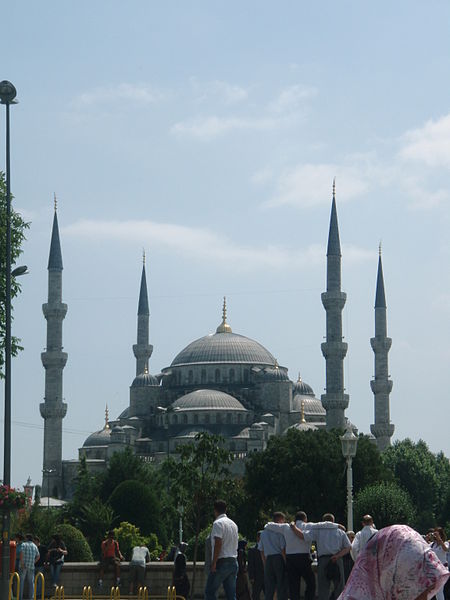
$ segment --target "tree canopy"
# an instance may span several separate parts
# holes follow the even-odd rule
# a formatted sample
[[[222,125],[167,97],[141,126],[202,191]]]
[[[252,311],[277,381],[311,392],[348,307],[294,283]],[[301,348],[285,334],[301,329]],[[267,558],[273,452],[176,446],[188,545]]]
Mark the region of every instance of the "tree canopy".
[[[6,215],[7,210],[6,201],[6,189],[5,174],[0,170],[0,378],[4,377],[3,376],[6,320],[5,308],[6,296],[6,226],[7,222]],[[22,244],[25,239],[25,232],[29,227],[29,223],[25,222],[21,215],[11,207],[11,265],[13,266],[22,252]],[[11,299],[15,298],[20,292],[20,283],[15,277],[11,277]],[[12,355],[16,356],[19,351],[23,349],[20,345],[20,339],[12,335],[11,341]]]

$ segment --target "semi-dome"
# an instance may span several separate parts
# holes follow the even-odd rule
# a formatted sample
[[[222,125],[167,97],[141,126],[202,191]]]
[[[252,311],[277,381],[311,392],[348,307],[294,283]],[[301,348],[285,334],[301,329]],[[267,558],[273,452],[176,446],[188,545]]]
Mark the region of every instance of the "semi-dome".
[[[159,383],[156,377],[152,375],[146,370],[144,372],[135,377],[132,383],[131,387],[140,387],[159,386]]]
[[[314,397],[305,396],[298,394],[293,398],[292,407],[294,411],[300,411],[303,402],[305,415],[312,416],[325,416],[326,412],[320,400]]]
[[[88,436],[83,445],[83,447],[104,446],[110,443],[111,434],[111,430],[109,426],[105,427],[101,430],[97,431]]]
[[[289,377],[286,369],[280,368],[277,362],[276,362],[274,367],[271,367],[264,369],[263,376],[263,381],[267,382],[289,381]]]
[[[234,397],[218,390],[201,389],[203,390],[197,390],[187,394],[178,399],[172,404],[172,408],[177,411],[188,410],[236,410],[243,411],[247,409]]]
[[[299,373],[298,380],[294,383],[293,388],[293,396],[299,394],[299,395],[314,396],[314,392],[310,385],[303,381]]]

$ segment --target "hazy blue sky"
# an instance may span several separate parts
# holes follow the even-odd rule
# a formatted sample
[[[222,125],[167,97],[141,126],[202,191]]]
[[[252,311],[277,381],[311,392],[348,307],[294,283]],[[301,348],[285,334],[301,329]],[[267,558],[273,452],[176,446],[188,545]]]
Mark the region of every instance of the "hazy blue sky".
[[[319,396],[324,388],[325,363],[319,348],[325,332],[325,314],[319,297],[325,283],[325,253],[333,175],[337,178],[338,211],[343,251],[343,289],[349,294],[343,321],[349,350],[345,365],[346,388],[350,396],[349,418],[365,433],[373,421],[373,397],[369,385],[373,372],[373,310],[378,244],[382,238],[391,350],[390,370],[394,383],[390,407],[396,438],[426,439],[432,450],[450,452],[448,429],[450,286],[449,196],[450,174],[450,5],[444,1],[291,1],[69,2],[10,2],[2,7],[1,76],[17,85],[19,104],[12,109],[12,184],[16,207],[32,222],[23,258],[31,273],[23,279],[23,294],[15,304],[13,332],[22,338],[26,350],[13,362],[13,483],[24,484],[29,474],[35,483],[41,480],[43,423],[38,410],[44,394],[44,374],[39,355],[45,345],[46,326],[41,309],[47,293],[47,263],[55,191],[58,196],[64,267],[64,300],[69,307],[64,326],[64,345],[69,357],[64,374],[64,395],[69,408],[64,423],[64,458],[74,458],[88,433],[101,428],[106,402],[114,418],[126,407],[135,368],[131,347],[134,342],[142,248],[147,249],[153,353],[149,370],[158,374],[187,343],[214,330],[220,321],[222,295],[227,294],[232,330],[260,341],[296,379],[298,370]],[[4,114],[1,110],[0,135],[4,141]]]

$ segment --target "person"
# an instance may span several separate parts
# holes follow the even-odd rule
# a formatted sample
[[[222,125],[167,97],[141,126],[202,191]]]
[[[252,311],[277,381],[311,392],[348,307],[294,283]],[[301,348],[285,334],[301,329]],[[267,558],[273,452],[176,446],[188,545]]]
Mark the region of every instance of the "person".
[[[252,600],[260,600],[261,592],[264,592],[264,565],[260,551],[257,549],[262,531],[257,531],[256,545],[248,549],[248,574],[252,588]]]
[[[374,534],[360,554],[347,583],[338,600],[430,600],[444,585],[450,574],[434,553],[430,551],[430,546],[417,532],[405,525],[394,525],[380,530]]]
[[[150,556],[148,548],[143,545],[139,546],[133,546],[131,560],[129,564],[129,594],[137,593],[139,587],[144,587],[146,565],[150,560]]]
[[[343,557],[344,579],[345,584],[349,577],[354,564],[354,561],[351,554],[351,549],[349,553],[345,554]],[[346,534],[351,544],[352,544],[355,538],[355,532],[351,530],[346,530]]]
[[[362,529],[356,533],[355,537],[352,543],[351,552],[351,556],[354,562],[357,560],[359,553],[363,550],[366,545],[368,541],[377,531],[373,519],[371,515],[368,514],[363,516],[361,524],[362,525]]]
[[[305,594],[305,600],[313,600],[315,597],[315,577],[311,566],[312,562],[311,557],[311,543],[299,538],[291,529],[290,525],[287,523],[278,524],[274,523],[267,523],[266,528],[280,531],[284,535],[286,543],[286,561],[289,589],[289,594],[290,600],[300,600],[300,585],[302,577],[306,583]],[[296,526],[303,531],[321,525],[307,522],[307,514],[303,511],[298,511],[295,516]]]
[[[114,570],[115,580],[116,587],[120,585],[120,563],[123,559],[123,556],[120,551],[118,542],[114,538],[114,531],[110,530],[107,535],[107,538],[101,543],[101,556],[99,578],[98,585],[102,588],[105,569],[112,565]]]
[[[341,592],[344,586],[344,574],[342,557],[346,554],[350,552],[351,544],[345,533],[335,522],[334,514],[327,513],[322,516],[322,523],[315,525],[320,525],[320,527],[312,527],[303,531],[297,527],[295,523],[291,523],[291,527],[298,536],[309,542],[315,541],[317,549],[318,559],[317,578],[318,586],[318,600],[329,600],[331,584],[333,584],[334,590],[334,597],[337,597]]]
[[[285,555],[286,541],[280,530],[274,530],[269,527],[265,527],[260,537],[259,547],[264,565],[264,576],[265,600],[272,600],[276,590],[277,594],[277,600],[287,600],[287,588]],[[278,511],[273,513],[273,521],[276,525],[281,524],[285,524],[285,515]]]
[[[250,592],[248,582],[247,571],[246,548],[248,542],[245,540],[239,540],[238,545],[238,555],[237,559],[238,565],[238,570],[236,584],[236,596],[237,600],[251,600]]]
[[[187,543],[181,542],[178,547],[178,551],[174,563],[174,568],[172,580],[172,585],[175,587],[177,596],[183,596],[184,598],[188,598],[190,590],[190,582],[187,574],[186,563],[186,555]]]
[[[56,588],[59,584],[60,573],[64,563],[64,558],[67,554],[67,549],[59,534],[54,534],[52,537],[47,549],[47,560],[50,566],[50,570],[52,585]]]
[[[445,532],[442,527],[435,527],[431,535],[432,541],[431,548],[435,553],[438,558],[444,566],[448,568],[447,554],[449,550],[449,544],[445,541],[446,539]],[[444,589],[441,589],[436,595],[436,600],[444,600]]]
[[[226,502],[222,500],[216,500],[214,503],[214,513],[215,519],[213,523],[211,534],[211,543],[212,557],[210,571],[208,575],[205,590],[205,600],[216,600],[218,590],[222,584],[227,600],[236,600],[236,580],[238,567],[237,562],[238,534],[238,527],[226,514]]]
[[[40,573],[44,573],[46,557],[47,557],[47,547],[41,543],[39,537],[35,536],[33,540],[35,544],[38,549],[40,556],[38,560],[35,564],[35,577]],[[42,593],[42,581],[40,577],[37,581],[36,588],[36,598],[41,597]]]
[[[39,551],[33,541],[33,536],[30,534],[26,534],[25,540],[21,545],[20,550],[19,561],[20,591],[19,598],[22,600],[24,596],[24,591],[25,585],[28,585],[28,598],[33,598],[34,594],[34,583],[35,565],[39,558]]]

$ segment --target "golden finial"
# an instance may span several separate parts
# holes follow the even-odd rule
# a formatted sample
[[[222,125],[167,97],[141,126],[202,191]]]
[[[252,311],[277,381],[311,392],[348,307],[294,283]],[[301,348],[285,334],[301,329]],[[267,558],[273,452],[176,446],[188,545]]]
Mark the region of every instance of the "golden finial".
[[[306,423],[304,412],[304,407],[305,403],[303,399],[302,398],[301,405],[301,424]]]
[[[217,333],[231,333],[232,331],[231,327],[230,326],[226,321],[227,316],[226,297],[224,296],[223,300],[222,319],[222,323],[217,327],[216,332]]]
[[[279,369],[279,365],[277,359],[275,359],[275,363],[274,368],[278,370]]]
[[[332,195],[333,193],[333,200],[335,200],[336,194],[336,177],[334,177],[333,180]]]
[[[299,371],[298,374],[298,376],[297,383],[301,383],[302,381],[301,375]]]
[[[110,428],[109,423],[109,413],[108,406],[106,403],[105,412],[105,424],[104,429],[108,429]]]
[[[148,374],[149,373],[147,364],[145,364],[144,369],[144,374]]]
[[[57,199],[56,192],[54,192],[54,210],[56,213],[57,209]]]
[[[379,255],[381,258],[382,252],[382,240],[380,240],[379,245]]]
[[[146,261],[146,255],[145,248],[143,248],[143,254],[142,256],[143,264],[145,267]]]

